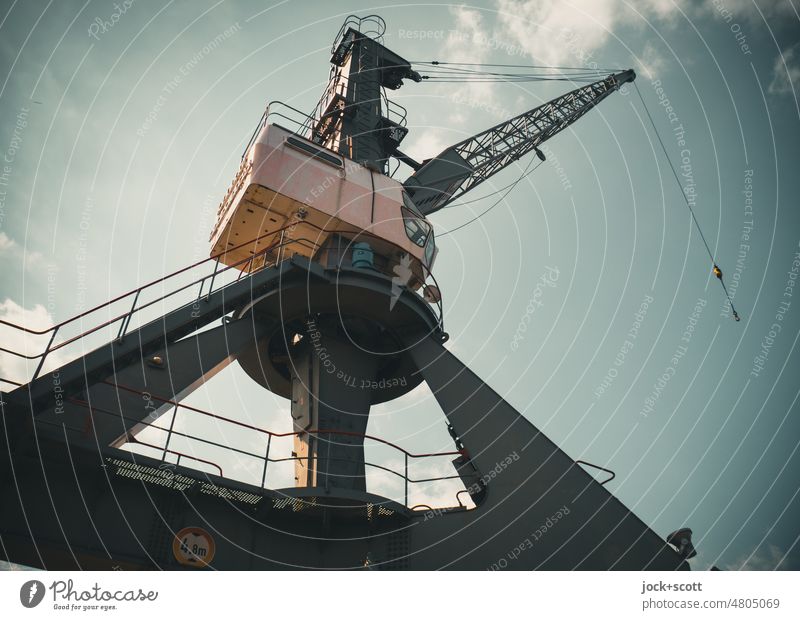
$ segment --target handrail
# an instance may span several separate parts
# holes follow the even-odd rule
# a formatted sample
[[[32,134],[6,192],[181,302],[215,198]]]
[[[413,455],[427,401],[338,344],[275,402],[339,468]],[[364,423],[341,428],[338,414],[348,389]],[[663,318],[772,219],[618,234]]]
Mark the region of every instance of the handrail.
[[[415,479],[408,477],[401,473],[385,466],[365,461],[365,465],[373,467],[395,475],[413,484],[418,483],[432,482],[455,479],[460,479],[459,474],[429,478]],[[270,463],[292,461],[309,461],[312,457],[291,456],[277,459],[267,459]],[[347,459],[339,457],[326,457],[326,460],[330,460],[340,462],[352,462]],[[336,478],[354,478],[359,476],[354,475],[336,474]],[[254,457],[258,458],[258,456],[250,453],[246,453]]]
[[[385,105],[387,118],[396,122],[403,127],[407,127],[407,110],[405,107],[398,103],[389,99],[386,94],[383,88],[381,95],[382,100]]]
[[[257,257],[272,251],[276,246],[274,244],[250,257],[243,259],[205,276],[175,289],[164,295],[149,302],[136,307],[135,303],[141,291],[200,264],[222,256],[225,252],[216,255],[142,286],[118,297],[104,303],[42,331],[34,330],[0,319],[0,324],[36,335],[42,335],[53,332],[47,346],[42,353],[31,356],[24,355],[15,351],[0,347],[0,352],[4,352],[26,360],[42,358],[34,374],[33,379],[37,377],[43,365],[44,358],[50,353],[94,333],[103,328],[122,320],[123,324],[120,329],[117,339],[121,338],[133,314],[171,297],[199,283],[201,292],[205,281],[209,278],[213,279],[219,274],[247,263]],[[53,346],[56,333],[62,327],[100,309],[127,298],[135,293],[134,303],[129,311],[110,319]],[[251,242],[247,242],[226,251],[232,251]],[[263,235],[255,240],[262,238],[269,235]],[[209,287],[208,296],[212,292]],[[297,241],[306,241],[304,238]],[[230,285],[224,285],[223,289]]]
[[[285,119],[295,124],[301,129],[305,128],[305,123],[310,122],[313,124],[315,118],[294,107],[279,100],[270,100],[267,105],[240,158],[243,160],[257,139],[259,133],[265,127],[270,116],[277,116]],[[302,116],[305,120],[301,122],[281,112],[274,109],[277,106],[281,106],[290,110]],[[298,133],[302,137],[308,137]]]
[[[456,499],[460,507],[466,507],[466,505],[462,503],[460,498],[461,494],[465,493],[469,493],[469,489],[463,489],[456,493]]]
[[[600,483],[601,485],[605,485],[616,477],[616,473],[611,470],[586,461],[580,460],[576,460],[574,463],[588,466],[596,469],[610,474],[610,477]]]
[[[273,437],[284,437],[305,434],[335,434],[349,436],[361,437],[382,443],[406,454],[411,458],[421,458],[439,456],[460,456],[465,453],[461,450],[444,452],[415,454],[407,451],[401,447],[386,440],[366,434],[347,431],[323,429],[312,429],[279,433],[230,418],[191,406],[144,391],[108,380],[104,380],[103,383],[121,390],[141,396],[145,395],[164,404],[186,409],[205,416],[269,435]]]
[[[178,456],[178,462],[181,457],[190,459],[210,465],[218,469],[220,477],[224,477],[222,468],[216,463],[187,454],[168,449],[164,449],[164,451]],[[136,437],[129,437],[130,442],[160,450],[164,448],[136,439]]]
[[[356,30],[365,35],[377,41],[381,42],[386,30],[386,23],[380,15],[373,14],[362,17],[356,15],[350,14],[345,19],[339,31],[334,39],[331,50],[332,55],[338,46],[341,38],[346,32],[349,26],[356,25]],[[362,32],[361,26],[366,23],[373,23],[377,26]]]
[[[151,393],[111,382],[105,381],[107,385],[135,394],[144,395],[175,407],[173,420],[169,429],[153,423],[134,418],[96,406],[87,401],[73,397],[66,398],[70,403],[85,407],[94,415],[98,413],[138,424],[147,428],[167,433],[167,437],[163,446],[149,443],[141,440],[129,432],[125,435],[129,443],[142,445],[162,452],[162,454],[174,454],[180,458],[188,458],[217,468],[223,477],[223,469],[217,463],[167,447],[172,435],[195,441],[260,460],[264,462],[261,479],[261,487],[265,484],[268,463],[309,460],[310,457],[295,456],[279,458],[270,458],[269,454],[272,438],[282,438],[306,434],[324,434],[362,437],[391,447],[405,455],[405,473],[377,463],[365,462],[365,465],[388,472],[404,480],[406,484],[405,504],[408,508],[408,484],[415,484],[460,479],[460,475],[455,475],[416,479],[409,476],[408,465],[408,458],[426,458],[462,455],[463,451],[447,451],[443,452],[415,454],[387,440],[366,434],[328,429],[313,429],[280,433],[235,420],[197,408],[160,397]],[[180,408],[264,434],[268,437],[266,454],[261,455],[205,438],[174,430],[174,420]],[[346,462],[346,459],[335,457],[331,460]]]
[[[89,409],[91,413],[99,413],[128,421],[136,422],[150,429],[161,431],[167,433],[247,456],[272,463],[291,461],[308,460],[309,457],[300,457],[296,456],[280,458],[271,458],[204,438],[178,431],[168,429],[158,425],[133,418],[98,407],[80,399],[70,397],[66,400],[72,403]],[[375,467],[396,475],[406,480],[410,483],[420,483],[456,479],[460,479],[459,475],[444,476],[429,478],[413,479],[389,468],[377,464],[366,462],[365,464]],[[141,441],[133,435],[127,434],[128,443],[137,443],[164,452],[176,454],[183,454],[173,450]],[[258,429],[272,437],[281,438],[315,431],[302,431],[286,433],[276,433],[263,429]],[[363,437],[387,444],[401,451],[405,452],[402,448],[375,437],[363,435]],[[187,454],[182,455],[220,468],[216,463],[198,458]],[[449,456],[450,452],[416,455],[422,457]],[[330,433],[348,434],[348,431],[326,431]],[[348,462],[348,460],[334,457],[332,460]],[[56,425],[61,425],[55,422],[47,422]],[[235,425],[236,421],[228,420]]]
[[[309,137],[313,140],[313,132],[315,124],[321,121],[325,115],[325,111],[330,105],[333,100],[338,96],[343,99],[346,99],[346,94],[349,81],[349,77],[341,73],[336,66],[332,66],[327,84],[314,107],[310,115],[307,115],[308,120],[303,123],[300,127],[301,131],[308,132]]]
[[[0,346],[0,352],[4,352],[26,360],[32,360],[46,357],[50,352],[60,349],[121,320],[128,320],[133,314],[171,297],[178,293],[198,284],[203,287],[206,280],[242,265],[246,265],[255,259],[292,243],[307,243],[316,248],[319,244],[313,240],[302,237],[292,238],[274,243],[254,254],[221,269],[215,269],[213,274],[208,274],[137,307],[135,304],[126,312],[99,324],[79,334],[57,344],[52,344],[58,330],[88,315],[133,295],[139,296],[140,292],[210,261],[217,261],[226,254],[288,230],[296,226],[297,222],[291,222],[280,228],[242,243],[145,284],[43,330],[35,330],[7,321],[0,319],[0,324],[34,335],[42,335],[53,332],[49,343],[42,353],[29,356]],[[363,231],[340,231],[349,234],[374,238],[402,250],[401,246],[380,237],[371,232]],[[438,283],[428,267],[420,262],[424,275],[423,284],[429,277],[438,289]],[[437,318],[440,328],[443,329],[443,305],[441,300],[435,303],[440,314]],[[333,232],[304,220],[302,224],[322,232]],[[43,363],[43,359],[33,377],[35,379]],[[227,283],[223,288],[232,285]],[[212,292],[209,287],[208,296]]]
[[[0,319],[0,324],[6,325],[34,335],[42,335],[75,321],[121,300],[145,289],[160,283],[210,261],[219,259],[226,254],[234,251],[272,235],[274,233],[268,233],[215,254],[165,275],[102,303],[43,330],[34,330]],[[248,259],[243,260],[225,268],[227,269],[243,263]]]

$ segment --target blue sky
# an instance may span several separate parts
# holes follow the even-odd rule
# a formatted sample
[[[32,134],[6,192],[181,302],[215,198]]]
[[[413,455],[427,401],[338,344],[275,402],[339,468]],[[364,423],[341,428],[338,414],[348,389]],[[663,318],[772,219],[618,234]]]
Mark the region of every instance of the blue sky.
[[[615,95],[546,146],[548,161],[519,183],[493,211],[449,235],[495,202],[488,198],[433,215],[440,251],[435,273],[444,297],[448,347],[571,455],[617,471],[609,488],[662,536],[686,524],[695,531],[696,568],[799,569],[798,401],[800,300],[792,285],[800,244],[797,161],[800,148],[800,19],[796,3],[731,0],[700,3],[681,0],[544,2],[496,0],[466,5],[350,2],[134,2],[16,2],[0,12],[0,223],[0,318],[38,326],[50,325],[137,285],[205,257],[216,210],[266,102],[277,99],[310,111],[327,81],[330,44],[347,13],[379,13],[386,21],[385,44],[409,60],[636,68],[637,83],[687,191],[694,192],[696,215],[734,295],[741,322],[731,320],[710,263],[634,88]],[[565,84],[408,84],[393,95],[408,111],[410,132],[403,149],[418,159],[569,89]],[[421,389],[373,411],[369,432],[417,451],[451,450],[442,415],[429,393]],[[194,405],[277,430],[289,430],[288,404],[257,387],[235,366],[190,398]],[[525,159],[467,197],[485,196],[519,178]],[[260,451],[259,440],[214,427],[204,429]],[[4,356],[1,375],[19,379],[26,369]],[[253,463],[231,462],[231,474],[249,480]],[[15,347],[38,346],[4,330],[0,336]],[[442,489],[422,489],[418,498],[441,497]]]

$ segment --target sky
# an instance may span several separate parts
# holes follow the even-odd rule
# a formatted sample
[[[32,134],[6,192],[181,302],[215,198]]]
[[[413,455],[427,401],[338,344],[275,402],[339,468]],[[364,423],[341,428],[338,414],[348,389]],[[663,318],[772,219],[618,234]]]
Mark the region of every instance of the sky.
[[[795,1],[577,0],[570,2],[495,0],[471,4],[340,2],[5,2],[0,9],[0,286],[0,319],[42,328],[206,256],[216,211],[266,103],[276,99],[310,112],[328,80],[330,45],[346,15],[379,13],[387,23],[383,43],[413,63],[431,61],[635,69],[639,78],[543,147],[548,159],[497,202],[497,191],[517,181],[530,160],[522,159],[464,198],[473,201],[432,215],[440,251],[434,273],[443,293],[447,347],[570,455],[615,470],[609,489],[661,536],[686,525],[694,530],[695,569],[799,569],[800,389],[800,288],[793,287],[800,269],[799,157],[800,8]],[[408,83],[390,96],[408,109],[409,134],[402,149],[417,160],[432,156],[447,146],[565,92],[569,83],[446,84]],[[396,401],[373,408],[368,432],[416,452],[452,450],[441,411],[424,385]],[[262,390],[234,364],[186,400],[192,405],[278,431],[290,430],[288,402]],[[264,438],[184,416],[175,424],[260,453]],[[700,225],[742,319],[735,323],[683,198],[688,196]],[[225,463],[227,475],[251,482],[260,471],[258,463],[207,451],[206,456]],[[411,491],[414,501],[453,504],[455,488],[433,485]],[[7,329],[0,332],[5,347],[33,352],[45,345]],[[32,369],[0,355],[0,376],[23,382]],[[369,488],[390,495],[399,491],[395,481],[372,471]],[[420,465],[419,473],[450,473],[445,460]],[[291,470],[274,468],[268,482],[286,487]],[[369,445],[368,456],[398,464],[399,457]],[[51,368],[82,351],[66,350],[47,360]],[[88,351],[110,335],[101,333],[79,345]],[[679,180],[675,180],[658,139],[660,135]],[[142,320],[174,307],[155,306]]]

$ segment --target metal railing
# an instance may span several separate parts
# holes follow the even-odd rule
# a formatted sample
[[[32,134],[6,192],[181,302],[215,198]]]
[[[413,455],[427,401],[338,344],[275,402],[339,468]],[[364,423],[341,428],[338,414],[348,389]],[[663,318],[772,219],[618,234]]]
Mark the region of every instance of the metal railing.
[[[310,457],[291,456],[275,458],[270,455],[273,448],[273,439],[287,438],[306,434],[324,436],[356,437],[376,442],[393,449],[403,455],[404,466],[402,472],[378,463],[365,462],[366,466],[387,472],[401,479],[404,485],[404,506],[409,507],[409,485],[461,479],[458,474],[414,479],[409,473],[409,469],[414,460],[465,455],[463,450],[428,453],[413,453],[387,440],[366,434],[330,429],[312,429],[279,433],[191,406],[141,390],[110,381],[104,381],[105,384],[118,390],[151,399],[173,409],[169,427],[164,426],[123,415],[118,411],[108,411],[79,398],[67,398],[70,403],[87,408],[93,417],[97,414],[108,416],[167,434],[162,445],[146,442],[129,433],[126,438],[128,443],[161,451],[161,461],[165,462],[168,454],[177,455],[179,464],[181,458],[199,462],[214,467],[223,478],[223,468],[215,462],[183,451],[177,451],[169,446],[174,436],[190,441],[226,450],[231,453],[256,459],[263,463],[260,475],[260,487],[265,488],[269,463],[308,461]],[[182,409],[216,421],[225,423],[263,435],[266,439],[264,453],[256,453],[206,438],[175,430],[175,424],[178,414]],[[459,498],[464,489],[455,494],[459,507],[466,507]],[[86,429],[73,429],[86,433]],[[334,458],[335,462],[347,459]]]
[[[300,133],[313,139],[314,127],[323,120],[330,105],[337,98],[342,101],[346,101],[347,93],[348,77],[342,73],[342,68],[335,65],[331,67],[329,78],[326,86],[308,118],[300,128]],[[332,109],[330,113],[335,113]]]
[[[41,370],[47,355],[98,331],[103,328],[120,322],[117,339],[123,339],[134,314],[199,284],[199,291],[197,299],[208,298],[212,292],[214,281],[219,275],[247,263],[252,257],[246,258],[219,269],[219,259],[227,253],[254,243],[270,235],[263,235],[255,240],[246,242],[170,273],[104,302],[45,329],[37,330],[0,319],[0,324],[33,336],[50,335],[49,341],[43,352],[33,355],[28,355],[0,346],[0,351],[27,360],[40,359],[31,381],[36,378]],[[131,297],[133,303],[128,311],[100,323],[89,329],[56,344],[55,339],[60,330],[78,321]],[[213,272],[174,289],[158,298],[143,304],[138,304],[141,294],[145,291],[199,267],[209,265],[214,264]],[[258,253],[271,252],[271,246]],[[205,284],[208,280],[208,290],[204,292]]]
[[[407,127],[407,109],[399,103],[391,100],[387,97],[385,88],[382,88],[382,93],[381,97],[383,102],[387,118],[403,127]]]
[[[575,463],[581,465],[595,469],[603,472],[609,474],[609,477],[599,483],[602,485],[604,485],[613,480],[616,476],[615,472],[611,470],[601,466],[582,460],[576,460]]]
[[[373,14],[362,17],[351,14],[346,17],[339,31],[334,39],[331,49],[331,55],[335,52],[342,38],[351,27],[362,34],[383,44],[383,36],[386,30],[386,22],[378,15]]]
[[[164,451],[165,454],[172,454],[177,456],[174,466],[180,466],[181,458],[185,458],[212,466],[218,470],[220,477],[224,477],[222,468],[217,464],[211,461],[192,455],[165,448]],[[162,447],[142,441],[135,437],[129,437],[129,443],[135,443],[135,444],[160,450],[162,449]]]
[[[247,154],[255,143],[261,130],[267,125],[269,118],[273,117],[285,120],[289,126],[285,128],[304,138],[310,139],[308,135],[315,119],[311,116],[290,105],[278,100],[271,100],[267,105],[242,154],[241,159],[244,160]]]
[[[321,109],[328,104],[327,96],[330,88],[327,88],[310,115],[280,100],[273,100],[268,103],[249,139],[241,155],[242,162],[256,142],[260,132],[268,123],[270,118],[286,121],[278,123],[302,138],[313,141],[313,129],[325,110]],[[404,127],[407,125],[407,111],[405,107],[391,100],[382,92],[381,99],[387,118]],[[339,83],[346,83],[346,77]]]
[[[316,240],[282,234],[298,226],[298,222],[293,222],[281,228],[213,255],[120,295],[45,329],[38,330],[0,319],[0,324],[33,336],[51,335],[42,353],[28,355],[0,346],[0,351],[25,360],[39,360],[31,381],[38,377],[48,355],[80,340],[106,327],[119,323],[116,340],[124,338],[133,316],[145,309],[155,305],[195,286],[199,286],[197,300],[210,297],[216,279],[222,274],[238,268],[243,272],[254,273],[268,267],[273,267],[291,257],[282,248],[292,244],[299,244],[314,249],[320,248],[319,235]],[[130,309],[76,335],[56,343],[56,335],[66,327],[126,299],[132,299]],[[199,267],[214,265],[213,271],[188,283],[184,284],[153,300],[140,304],[139,300],[143,292]],[[262,239],[279,235],[279,240],[245,258],[220,268],[220,259],[229,253],[250,246],[255,248]],[[402,251],[401,247],[366,231],[350,232],[355,238],[364,237],[375,238]],[[439,329],[444,330],[442,302],[440,298],[435,304],[438,311],[436,318]],[[438,289],[437,282],[428,268],[420,262],[423,272],[423,288],[429,278]],[[335,232],[303,220],[302,224],[323,233]],[[264,257],[263,263],[256,268],[256,260]],[[236,282],[230,282],[216,290],[232,286]],[[272,262],[267,260],[268,255],[277,256]],[[16,383],[0,378],[0,382]]]

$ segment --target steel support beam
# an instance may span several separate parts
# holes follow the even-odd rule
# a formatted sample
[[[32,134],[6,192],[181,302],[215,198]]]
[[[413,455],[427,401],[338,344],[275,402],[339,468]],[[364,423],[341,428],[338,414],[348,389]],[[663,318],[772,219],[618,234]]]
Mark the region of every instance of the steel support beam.
[[[609,570],[676,569],[689,568],[679,555],[580,466],[437,341],[431,338],[409,338],[408,343],[419,370],[463,445],[485,488],[481,503],[475,510],[435,514],[416,523],[409,530],[407,567],[413,569],[451,568],[456,569],[488,569],[493,568],[571,570],[576,569]]]
[[[186,337],[177,342],[166,345],[134,363],[120,368],[111,376],[88,387],[84,395],[67,398],[55,408],[36,412],[37,432],[62,436],[65,429],[69,433],[72,441],[87,441],[101,446],[120,445],[164,414],[170,415],[176,407],[168,401],[179,402],[235,360],[241,351],[251,347],[272,328],[266,321],[253,321],[250,316]]]

